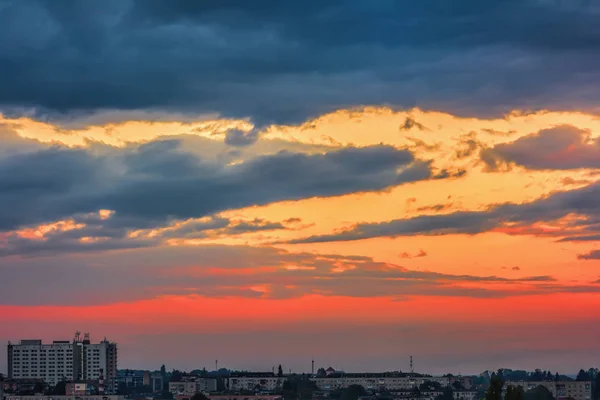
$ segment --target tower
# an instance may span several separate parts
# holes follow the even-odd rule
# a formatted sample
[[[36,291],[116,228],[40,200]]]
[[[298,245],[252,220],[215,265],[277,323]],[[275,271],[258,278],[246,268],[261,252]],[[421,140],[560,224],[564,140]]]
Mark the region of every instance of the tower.
[[[315,373],[314,368],[315,362],[313,358],[311,368],[311,374],[313,377]]]
[[[411,354],[410,359],[410,367],[411,373],[414,373],[413,362],[413,357]]]

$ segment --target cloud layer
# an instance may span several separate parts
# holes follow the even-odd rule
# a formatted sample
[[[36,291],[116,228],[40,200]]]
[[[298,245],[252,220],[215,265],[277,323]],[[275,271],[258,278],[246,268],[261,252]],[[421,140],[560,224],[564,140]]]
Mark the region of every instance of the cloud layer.
[[[428,0],[410,5],[386,0],[375,5],[358,0],[283,2],[268,0],[257,6],[241,0],[191,2],[183,0],[115,0],[84,2],[75,1],[1,0],[0,5],[0,36],[12,38],[0,45],[0,104],[18,114],[35,107],[39,113],[74,113],[101,110],[163,110],[253,118],[260,125],[272,122],[299,122],[335,109],[368,104],[389,104],[402,107],[418,106],[472,114],[504,113],[513,109],[548,108],[568,109],[593,107],[600,78],[597,69],[600,38],[596,25],[600,12],[595,2],[584,1],[562,2],[534,0],[511,0],[498,3],[469,0],[450,6],[443,0]],[[251,139],[230,136],[235,141]]]
[[[552,170],[593,169],[600,168],[600,138],[591,139],[589,131],[581,129],[568,125],[562,125],[555,128],[545,129],[535,134],[522,137],[511,143],[497,145],[490,149],[483,150],[480,157],[491,171],[509,167],[514,164],[533,170]]]
[[[494,230],[498,230],[515,234],[530,234],[556,236],[563,236],[569,240],[586,240],[585,233],[600,232],[600,184],[596,183],[580,189],[564,192],[559,192],[533,202],[520,204],[506,204],[491,206],[486,211],[461,211],[440,215],[423,215],[411,218],[391,220],[386,222],[357,224],[347,229],[337,233],[313,236],[301,239],[293,240],[289,243],[312,243],[356,240],[380,237],[391,237],[425,235],[477,234]],[[569,222],[559,230],[538,230],[531,226],[538,222],[554,222],[572,214],[582,217]]]

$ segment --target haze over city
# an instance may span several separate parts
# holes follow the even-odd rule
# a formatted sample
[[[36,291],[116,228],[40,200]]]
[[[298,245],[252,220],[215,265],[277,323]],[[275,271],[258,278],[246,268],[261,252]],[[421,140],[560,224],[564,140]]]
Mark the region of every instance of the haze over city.
[[[119,368],[213,369],[215,364],[236,370],[269,371],[280,363],[285,371],[311,372],[311,363],[348,372],[410,371],[410,355],[418,372],[475,374],[500,368],[545,369],[569,375],[598,365],[600,322],[600,1],[510,0],[506,1],[226,0],[92,0],[88,1],[0,0],[0,195],[0,342],[30,339],[71,341],[74,331],[90,332],[95,343],[106,338],[119,344]],[[8,371],[6,345],[0,348],[0,372]]]

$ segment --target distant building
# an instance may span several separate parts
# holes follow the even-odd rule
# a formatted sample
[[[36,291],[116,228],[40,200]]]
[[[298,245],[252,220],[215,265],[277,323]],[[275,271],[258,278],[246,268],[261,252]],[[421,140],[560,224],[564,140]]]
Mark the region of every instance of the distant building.
[[[150,375],[150,384],[152,392],[155,393],[162,392],[164,388],[164,376],[160,373],[154,373]]]
[[[44,345],[41,340],[21,340],[19,344],[9,343],[7,347],[8,365],[8,377],[15,379],[42,379],[49,385],[53,386],[62,381],[82,381],[97,380],[107,393],[113,393],[116,389],[117,361],[117,344],[105,340],[93,345],[89,339],[89,335],[85,335],[82,340],[78,333],[72,341],[55,341]]]
[[[146,386],[150,386],[150,375],[149,371],[135,370],[118,370],[116,378],[117,386],[123,386],[127,388],[139,387]]]
[[[47,396],[39,396],[41,395],[33,396],[28,396],[12,395],[8,394],[5,396],[5,400],[124,400],[124,396],[112,395],[103,395],[65,396],[59,396],[55,395]]]
[[[65,387],[65,391],[67,396],[86,396],[94,395],[98,394],[99,389],[97,384],[88,383],[82,382],[68,382]]]
[[[403,391],[397,391],[392,393],[392,398],[395,400],[435,400],[435,398],[443,394],[443,391],[439,390],[425,391],[420,392],[418,395],[412,390],[407,390]],[[453,391],[454,399],[457,400],[477,400],[477,391],[460,390],[458,391]]]
[[[6,393],[19,394],[27,394],[31,393],[33,394],[37,391],[36,388],[44,387],[46,385],[42,379],[37,378],[35,379],[8,379],[0,382],[1,390]]]
[[[524,391],[528,391],[537,388],[538,386],[542,386],[548,389],[557,400],[565,400],[569,398],[576,400],[591,400],[592,398],[591,382],[587,381],[543,381],[539,382],[527,381],[507,381],[504,385],[504,391],[505,393],[508,386],[522,387]]]
[[[233,376],[228,378],[226,382],[226,388],[230,391],[266,391],[266,392],[278,390],[282,387],[285,378],[276,376],[272,374],[253,374],[256,375],[263,375],[261,376]]]
[[[283,397],[279,395],[211,395],[207,397],[211,400],[283,400]]]
[[[352,385],[359,385],[368,390],[385,390],[389,391],[398,390],[408,390],[419,386],[427,381],[435,382],[446,388],[450,383],[449,377],[425,377],[403,376],[376,376],[376,374],[348,374],[341,376],[316,377],[311,379],[321,391],[328,391],[346,388]]]
[[[209,378],[189,377],[180,382],[169,382],[169,391],[173,396],[178,397],[192,397],[194,394],[202,392],[204,393],[217,392],[217,380],[213,378]]]

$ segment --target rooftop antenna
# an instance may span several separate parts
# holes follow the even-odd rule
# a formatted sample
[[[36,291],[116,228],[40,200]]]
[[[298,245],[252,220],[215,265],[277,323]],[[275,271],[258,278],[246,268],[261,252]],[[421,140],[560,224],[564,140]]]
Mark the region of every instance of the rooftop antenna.
[[[315,362],[313,358],[312,362],[311,371],[311,375],[315,376],[314,375],[315,372],[314,371]]]
[[[219,359],[215,360],[215,371],[218,371],[218,360]]]
[[[76,331],[74,336],[74,340],[75,342],[79,342],[80,340],[81,333],[80,331]]]
[[[411,354],[410,359],[410,367],[411,373],[414,373],[413,362],[413,357]]]

